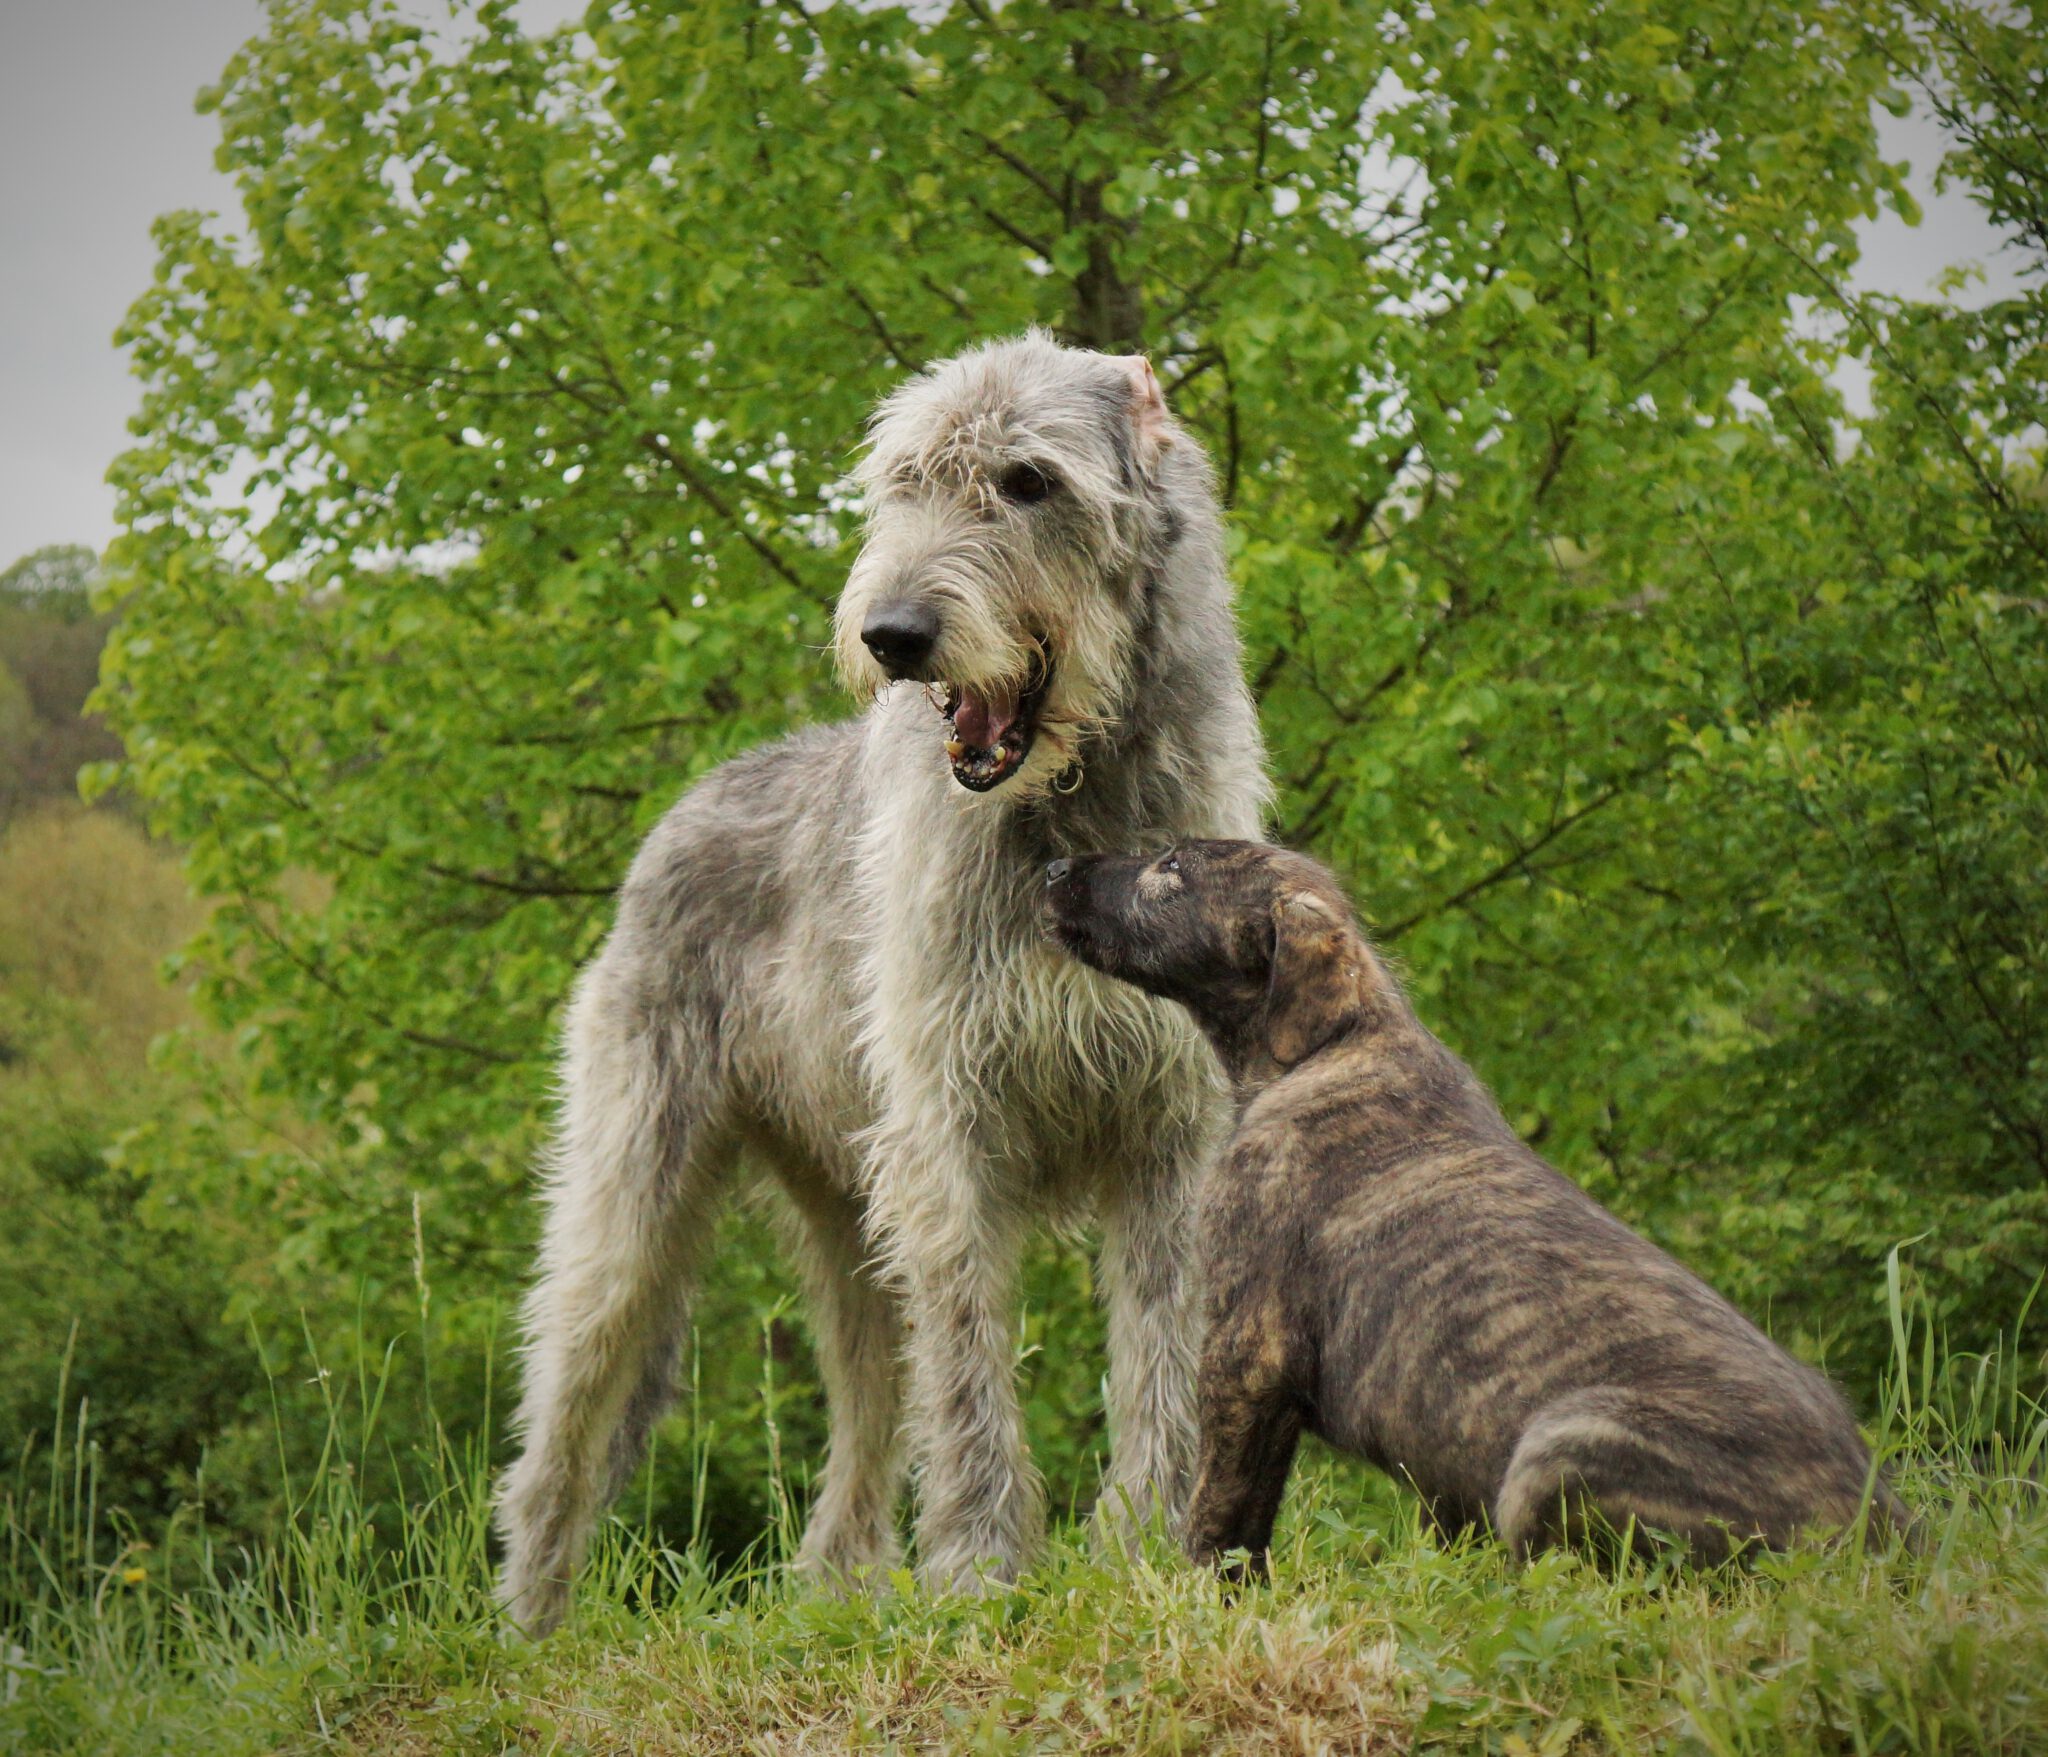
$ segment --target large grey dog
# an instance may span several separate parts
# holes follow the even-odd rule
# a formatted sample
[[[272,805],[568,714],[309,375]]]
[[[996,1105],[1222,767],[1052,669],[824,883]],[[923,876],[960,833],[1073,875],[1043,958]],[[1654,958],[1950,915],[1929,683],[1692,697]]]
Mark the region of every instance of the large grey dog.
[[[1177,1514],[1190,1467],[1192,1346],[1187,1298],[1190,1187],[1226,1120],[1218,1081],[1184,1014],[1059,955],[1041,931],[1045,862],[1092,848],[1256,833],[1267,793],[1255,714],[1243,681],[1212,478],[1197,445],[1171,420],[1148,362],[1068,349],[1035,332],[934,365],[883,402],[860,469],[868,530],[837,612],[837,654],[847,681],[874,704],[855,721],[802,731],[726,764],[691,790],[652,833],[625,880],[614,929],[570,1005],[539,1278],[525,1311],[524,1451],[501,1489],[502,1599],[530,1631],[554,1625],[599,1509],[633,1469],[670,1392],[695,1255],[739,1160],[769,1172],[788,1197],[831,1409],[829,1454],[799,1563],[829,1577],[893,1561],[905,1427],[919,1472],[921,1570],[937,1588],[974,1590],[1016,1575],[1044,1518],[1013,1383],[1018,1261],[1031,1223],[1099,1215],[1109,1327],[1110,1509]]]

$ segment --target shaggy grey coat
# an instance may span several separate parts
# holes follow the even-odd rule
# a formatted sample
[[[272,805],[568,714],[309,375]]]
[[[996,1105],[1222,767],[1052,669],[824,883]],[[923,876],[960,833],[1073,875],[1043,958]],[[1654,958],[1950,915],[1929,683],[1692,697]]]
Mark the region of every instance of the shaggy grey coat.
[[[501,1487],[502,1599],[529,1630],[553,1626],[600,1509],[633,1470],[670,1391],[698,1253],[739,1162],[771,1175],[789,1200],[831,1414],[829,1454],[799,1561],[831,1577],[893,1561],[905,1428],[919,1472],[920,1565],[931,1583],[966,1590],[1015,1576],[1043,1522],[1013,1383],[1018,1264],[1028,1228],[1092,1211],[1101,1219],[1113,1460],[1105,1507],[1177,1512],[1192,1459],[1189,1191],[1226,1118],[1209,1058],[1182,1013],[1066,959],[1045,942],[1040,915],[1044,863],[1065,852],[1256,832],[1267,793],[1255,715],[1244,684],[1211,476],[1197,446],[1170,419],[1148,365],[1064,348],[1037,334],[973,351],[923,372],[882,405],[862,468],[868,534],[839,610],[841,669],[874,704],[854,721],[804,730],[728,763],[692,788],[653,831],[625,879],[612,936],[580,980],[566,1021],[560,1121],[547,1173],[539,1278],[525,1309],[524,1452]],[[930,649],[877,662],[891,617],[925,630]]]

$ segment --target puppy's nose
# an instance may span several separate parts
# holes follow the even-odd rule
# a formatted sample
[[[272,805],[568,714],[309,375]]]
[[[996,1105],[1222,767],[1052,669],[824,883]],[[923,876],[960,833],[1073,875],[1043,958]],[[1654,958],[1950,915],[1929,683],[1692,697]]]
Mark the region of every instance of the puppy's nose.
[[[929,606],[904,599],[879,606],[867,616],[861,631],[861,640],[891,679],[923,678],[940,631],[939,614]]]
[[[1072,871],[1074,862],[1069,858],[1063,857],[1050,861],[1045,870],[1045,879],[1048,886],[1056,885]]]

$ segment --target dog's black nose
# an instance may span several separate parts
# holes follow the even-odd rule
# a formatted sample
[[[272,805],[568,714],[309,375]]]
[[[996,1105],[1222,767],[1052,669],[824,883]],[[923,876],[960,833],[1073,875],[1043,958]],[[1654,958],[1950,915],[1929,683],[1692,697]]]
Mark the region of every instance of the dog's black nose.
[[[1057,884],[1071,872],[1074,862],[1069,858],[1063,857],[1050,861],[1045,870],[1045,878],[1048,886]]]
[[[911,601],[901,600],[881,605],[869,614],[860,633],[864,644],[891,679],[922,678],[940,632],[939,614],[932,607]]]

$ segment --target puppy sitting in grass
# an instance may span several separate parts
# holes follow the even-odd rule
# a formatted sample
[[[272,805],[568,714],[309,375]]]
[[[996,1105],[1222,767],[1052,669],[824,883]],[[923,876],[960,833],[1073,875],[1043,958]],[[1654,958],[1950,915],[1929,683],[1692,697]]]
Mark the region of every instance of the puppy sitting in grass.
[[[1413,1482],[1441,1529],[1486,1521],[1518,1553],[1597,1528],[1671,1533],[1711,1560],[1748,1540],[1781,1547],[1805,1526],[1850,1526],[1867,1500],[1877,1522],[1906,1523],[1839,1394],[1665,1253],[1627,1228],[1518,1139],[1477,1077],[1420,1023],[1328,873],[1302,855],[1253,843],[1201,841],[1150,859],[1097,856],[1052,862],[1047,877],[1054,935],[1084,963],[1186,1006],[1214,1047],[1237,1092],[1237,1131],[1203,1191],[1199,1229],[1208,1318],[1199,1376],[1200,1460],[1186,1534],[1191,1556],[1210,1563],[1242,1550],[1259,1573],[1302,1429]]]

